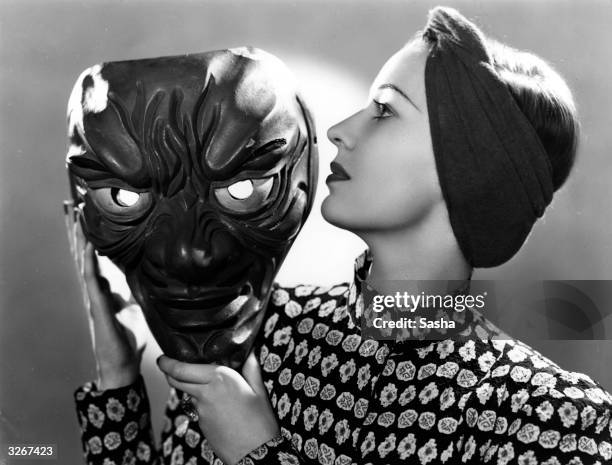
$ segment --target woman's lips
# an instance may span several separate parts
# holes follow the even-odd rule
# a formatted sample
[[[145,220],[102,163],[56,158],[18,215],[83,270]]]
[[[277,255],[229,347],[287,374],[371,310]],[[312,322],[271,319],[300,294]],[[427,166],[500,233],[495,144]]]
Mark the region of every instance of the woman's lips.
[[[330,166],[332,173],[326,179],[326,183],[336,181],[340,181],[347,180],[351,179],[349,175],[343,167],[338,162],[332,161]]]
[[[334,174],[330,174],[326,179],[326,183],[328,183],[336,181],[342,181],[347,179]]]

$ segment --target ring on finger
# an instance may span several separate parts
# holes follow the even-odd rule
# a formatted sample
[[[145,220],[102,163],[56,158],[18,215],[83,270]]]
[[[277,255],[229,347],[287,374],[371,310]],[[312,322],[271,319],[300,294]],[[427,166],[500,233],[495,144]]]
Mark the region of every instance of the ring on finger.
[[[199,417],[197,410],[195,406],[192,401],[193,400],[192,396],[185,392],[183,392],[182,397],[180,401],[180,405],[184,413],[188,416],[191,421],[198,421]]]

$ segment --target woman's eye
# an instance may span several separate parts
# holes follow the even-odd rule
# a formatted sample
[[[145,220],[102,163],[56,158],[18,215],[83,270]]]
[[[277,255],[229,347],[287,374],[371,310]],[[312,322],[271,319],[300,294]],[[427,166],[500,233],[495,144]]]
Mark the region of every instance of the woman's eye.
[[[375,119],[383,119],[392,116],[392,112],[387,104],[374,100],[374,102],[376,113]]]
[[[126,207],[130,207],[136,204],[140,198],[140,194],[132,191],[116,188],[111,188],[111,195],[113,199],[119,206]]]

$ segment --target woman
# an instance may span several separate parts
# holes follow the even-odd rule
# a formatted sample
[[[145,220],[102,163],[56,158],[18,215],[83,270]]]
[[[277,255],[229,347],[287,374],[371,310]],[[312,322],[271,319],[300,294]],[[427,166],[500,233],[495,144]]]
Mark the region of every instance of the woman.
[[[138,375],[139,352],[109,324],[101,341],[113,339],[119,348],[111,355],[96,347],[103,386],[87,384],[75,393],[88,463],[269,463],[376,464],[412,460],[416,463],[610,463],[612,456],[609,421],[612,398],[587,376],[566,371],[523,344],[508,337],[475,311],[466,311],[452,337],[416,337],[419,332],[401,333],[393,340],[366,339],[359,324],[367,286],[386,292],[390,280],[465,281],[475,268],[499,265],[514,256],[570,171],[576,150],[577,126],[571,95],[559,76],[535,56],[509,49],[485,38],[477,28],[453,9],[437,8],[431,12],[425,31],[389,59],[374,81],[368,106],[329,130],[329,139],[339,148],[328,183],[331,191],[322,208],[326,220],[360,235],[370,250],[356,260],[355,282],[326,289],[309,286],[275,289],[257,343],[242,372],[212,365],[189,365],[163,356],[157,361],[172,387],[160,451],[155,451],[151,436],[148,403],[142,377]],[[92,246],[85,247],[85,274],[92,303],[103,301]],[[178,404],[182,393],[190,394],[200,417],[190,421]],[[459,286],[452,295],[465,294],[466,288]],[[101,303],[95,311],[104,316],[104,307]]]

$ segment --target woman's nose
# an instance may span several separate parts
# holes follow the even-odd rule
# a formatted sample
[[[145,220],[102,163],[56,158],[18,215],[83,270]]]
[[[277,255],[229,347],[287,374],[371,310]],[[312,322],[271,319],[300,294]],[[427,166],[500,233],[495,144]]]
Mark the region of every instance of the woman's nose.
[[[339,131],[339,124],[337,124],[330,127],[327,132],[327,136],[330,141],[335,145],[338,147],[342,144],[341,137]]]
[[[330,129],[327,132],[327,137],[336,147],[340,148],[342,147],[348,149],[352,148],[354,143],[353,138],[350,134],[349,128],[349,124],[350,117],[328,128]]]

